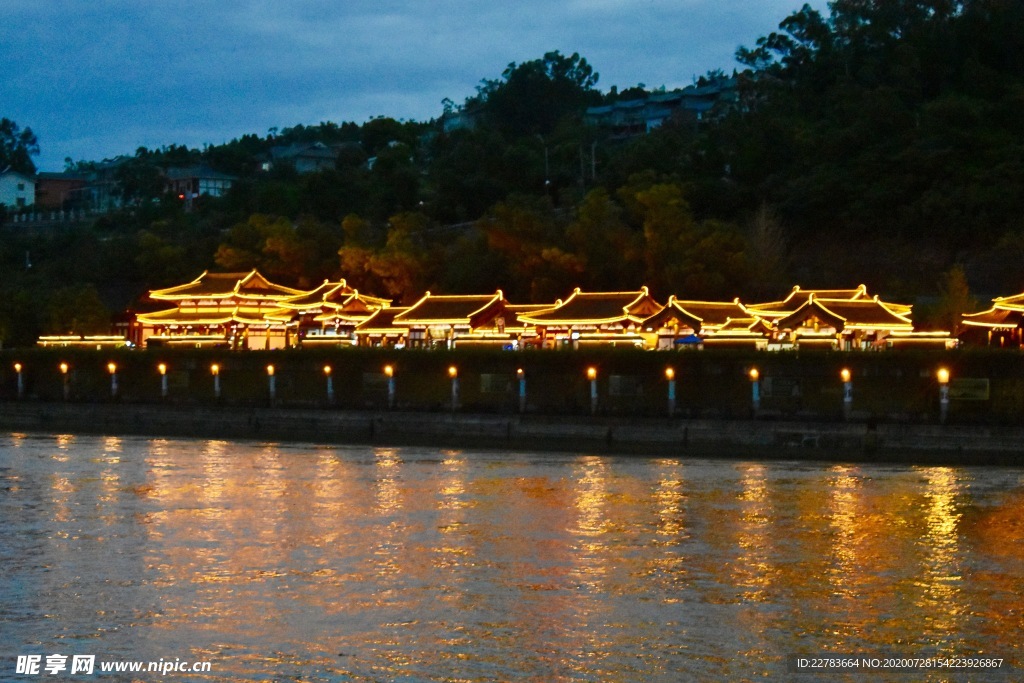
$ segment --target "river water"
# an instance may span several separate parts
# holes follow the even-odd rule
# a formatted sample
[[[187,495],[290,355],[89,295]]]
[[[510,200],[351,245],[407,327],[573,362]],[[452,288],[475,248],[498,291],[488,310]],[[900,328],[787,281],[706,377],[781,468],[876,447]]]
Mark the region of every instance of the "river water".
[[[210,661],[211,673],[179,675],[140,674],[136,680],[389,681],[551,681],[816,680],[822,676],[788,672],[786,656],[830,653],[961,656],[980,653],[1019,657],[1024,617],[1024,469],[590,456],[548,453],[328,446],[206,440],[0,434],[0,681],[55,677],[14,675],[18,655],[93,654],[98,660]],[[1017,673],[928,671],[832,675],[829,680],[1021,680]],[[75,680],[132,680],[98,673]]]

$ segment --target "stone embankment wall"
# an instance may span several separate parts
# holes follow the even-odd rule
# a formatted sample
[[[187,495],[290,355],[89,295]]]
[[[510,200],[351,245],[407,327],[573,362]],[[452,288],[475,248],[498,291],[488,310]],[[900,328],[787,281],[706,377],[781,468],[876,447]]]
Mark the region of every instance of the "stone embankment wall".
[[[434,447],[549,450],[601,454],[605,453],[656,456],[827,460],[972,465],[1024,465],[1024,428],[1013,426],[998,427],[902,424],[828,423],[768,420],[714,420],[517,416],[264,408],[15,403],[0,403],[0,429],[8,431],[249,439],[394,446],[419,445]]]

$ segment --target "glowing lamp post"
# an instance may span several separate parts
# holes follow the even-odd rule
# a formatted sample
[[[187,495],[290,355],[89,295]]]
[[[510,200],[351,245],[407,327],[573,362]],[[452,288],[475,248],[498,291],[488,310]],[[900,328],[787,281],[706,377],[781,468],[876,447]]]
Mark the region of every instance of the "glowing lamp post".
[[[590,383],[590,394],[591,414],[596,416],[598,404],[597,369],[592,366],[587,368],[586,375]]]
[[[214,396],[217,400],[221,398],[220,366],[217,364],[211,364],[210,370],[213,377],[214,387]]]
[[[276,398],[276,384],[275,367],[271,364],[266,367],[266,370],[268,378],[268,387],[269,399],[272,404]]]
[[[118,394],[118,388],[117,367],[115,363],[111,362],[106,365],[111,378],[110,390],[111,392],[111,398],[116,398]]]
[[[849,420],[852,412],[853,391],[851,371],[844,367],[839,374],[843,383],[843,415],[845,420]]]
[[[17,393],[18,399],[22,399],[25,391],[23,373],[23,367],[21,363],[15,363],[14,368],[17,378]]]
[[[751,382],[751,392],[752,408],[754,416],[756,417],[759,411],[761,402],[760,389],[760,377],[759,370],[755,367],[749,370],[748,375]]]
[[[330,365],[324,365],[323,370],[326,380],[326,386],[327,400],[329,404],[334,404],[335,396],[332,374],[332,369]]]
[[[527,397],[527,388],[524,368],[519,368],[516,370],[516,374],[518,381],[518,392],[519,410],[520,414],[525,413]]]
[[[161,398],[166,399],[169,393],[168,388],[167,365],[164,363],[159,363],[157,368],[161,378]]]
[[[68,401],[70,397],[70,387],[69,366],[66,362],[62,362],[59,366],[60,371],[62,375],[63,387],[63,397],[65,401]]]
[[[940,398],[940,423],[945,424],[948,416],[949,400],[949,388],[950,374],[949,370],[943,367],[937,371],[937,379],[939,384]]]
[[[395,398],[396,392],[394,372],[394,368],[390,365],[386,365],[383,369],[384,373],[387,378],[387,391],[388,409],[393,411],[395,404]]]
[[[458,372],[457,367],[453,365],[448,368],[448,374],[451,379],[451,409],[453,413],[457,411],[459,399],[459,385]]]
[[[667,380],[667,405],[668,415],[670,418],[675,414],[676,402],[676,389],[675,370],[671,367],[667,367],[665,370],[665,376]]]

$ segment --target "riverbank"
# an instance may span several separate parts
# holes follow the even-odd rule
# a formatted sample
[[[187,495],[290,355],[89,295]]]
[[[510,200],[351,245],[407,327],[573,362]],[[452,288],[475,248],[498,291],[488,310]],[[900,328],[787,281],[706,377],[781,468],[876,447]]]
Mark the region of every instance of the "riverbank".
[[[11,431],[274,440],[392,446],[426,445],[430,446],[544,450],[593,453],[674,456],[755,457],[759,458],[972,465],[1024,465],[1024,427],[806,422],[797,421],[563,417],[459,414],[420,412],[389,412],[227,407],[218,406],[194,407],[117,404],[71,404],[7,402],[0,404],[0,429]]]

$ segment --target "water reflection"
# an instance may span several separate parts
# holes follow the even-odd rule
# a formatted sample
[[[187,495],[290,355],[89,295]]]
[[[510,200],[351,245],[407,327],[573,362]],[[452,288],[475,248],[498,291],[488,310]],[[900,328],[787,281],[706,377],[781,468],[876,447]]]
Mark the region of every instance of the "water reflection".
[[[6,523],[0,551],[8,575],[0,586],[0,622],[19,624],[0,638],[10,654],[99,651],[111,657],[212,659],[216,680],[394,680],[645,681],[778,679],[783,655],[798,652],[987,652],[1018,653],[1023,624],[1018,597],[1024,589],[1024,470],[1008,470],[622,458],[410,449],[373,449],[188,440],[16,435],[0,438],[0,518]]]

